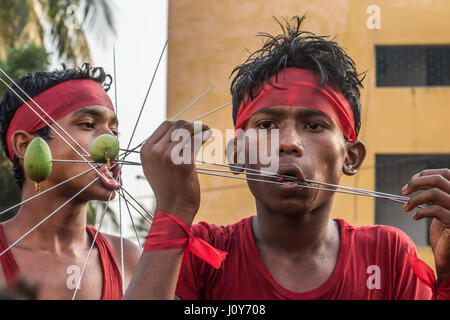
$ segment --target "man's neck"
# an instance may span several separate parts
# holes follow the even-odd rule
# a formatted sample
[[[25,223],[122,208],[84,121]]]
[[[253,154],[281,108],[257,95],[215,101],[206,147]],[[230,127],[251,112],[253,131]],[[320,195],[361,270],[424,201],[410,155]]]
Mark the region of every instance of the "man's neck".
[[[53,251],[66,250],[71,248],[75,249],[85,245],[87,239],[86,228],[86,222],[87,202],[81,202],[74,199],[59,209],[58,208],[68,200],[67,196],[57,192],[49,192],[49,193],[38,197],[22,205],[14,218],[4,224],[14,226],[13,228],[8,228],[9,242],[14,241],[34,227],[56,210],[58,211],[40,225],[17,245],[17,247],[39,249]],[[23,192],[22,199],[26,199],[35,194],[31,194],[30,191],[24,188]]]
[[[263,205],[257,202],[257,216],[253,220],[253,232],[257,243],[279,251],[291,256],[300,258],[306,255],[314,254],[332,242],[339,241],[339,230],[337,224],[329,218],[331,209],[332,202],[331,199],[320,206],[309,212],[300,212],[296,215],[284,215],[279,212],[273,212]]]

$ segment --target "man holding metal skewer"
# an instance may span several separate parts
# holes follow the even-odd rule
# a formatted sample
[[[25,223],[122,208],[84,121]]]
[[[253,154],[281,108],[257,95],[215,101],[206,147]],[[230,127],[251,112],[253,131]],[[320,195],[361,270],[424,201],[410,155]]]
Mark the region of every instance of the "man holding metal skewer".
[[[103,134],[117,135],[118,122],[111,102],[106,92],[111,84],[102,68],[93,68],[86,64],[81,68],[67,69],[24,75],[8,90],[0,103],[0,135],[3,148],[13,163],[15,177],[22,190],[22,203],[16,216],[0,225],[0,286],[7,286],[12,289],[22,279],[37,289],[36,299],[71,299],[76,289],[78,299],[119,299],[133,272],[140,254],[140,249],[129,240],[123,241],[124,275],[119,265],[121,254],[121,238],[104,234],[86,225],[87,203],[91,200],[109,201],[119,187],[120,173],[116,164],[107,169],[107,165],[94,166],[89,162],[82,163],[54,162],[49,178],[41,182],[41,195],[37,196],[33,186],[34,182],[24,173],[24,156],[28,145],[37,135],[46,140],[53,157],[63,160],[73,160],[86,153],[95,138]],[[90,250],[94,238],[95,246]],[[80,272],[84,270],[82,279]]]
[[[412,218],[434,217],[430,232],[438,278],[418,259],[415,245],[403,231],[387,226],[353,226],[341,219],[330,219],[334,193],[330,191],[300,188],[307,179],[338,185],[342,175],[352,175],[357,173],[365,157],[365,146],[358,138],[361,108],[360,97],[361,80],[353,61],[337,43],[300,29],[303,18],[294,17],[293,22],[282,25],[283,33],[275,36],[269,35],[262,48],[234,70],[235,77],[232,83],[233,115],[237,136],[230,144],[236,155],[240,130],[267,130],[269,139],[271,130],[279,130],[279,145],[277,150],[258,150],[265,153],[276,152],[279,157],[279,175],[294,178],[284,184],[265,183],[274,179],[265,177],[247,182],[256,202],[257,215],[227,226],[218,226],[204,222],[191,225],[200,205],[200,190],[195,163],[175,165],[170,156],[178,142],[170,139],[177,129],[191,131],[193,145],[208,138],[208,126],[196,134],[193,124],[188,122],[165,122],[155,131],[141,150],[143,170],[157,198],[157,208],[141,259],[124,298],[135,299],[244,299],[248,300],[277,299],[450,299],[450,175],[448,169],[424,171],[414,176],[401,192],[412,197],[405,205],[405,212],[428,203],[433,204],[417,211]],[[245,163],[240,170],[265,168],[259,164]],[[193,160],[198,148],[191,148]]]

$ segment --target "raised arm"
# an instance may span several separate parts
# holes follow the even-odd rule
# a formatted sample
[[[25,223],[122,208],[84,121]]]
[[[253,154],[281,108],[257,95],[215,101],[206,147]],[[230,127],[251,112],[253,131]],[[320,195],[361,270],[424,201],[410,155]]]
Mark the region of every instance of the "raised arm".
[[[406,195],[411,195],[411,199],[404,206],[405,211],[409,212],[421,205],[424,206],[415,212],[413,216],[416,221],[427,217],[434,218],[430,228],[430,243],[434,255],[437,274],[437,278],[434,285],[437,289],[437,294],[442,299],[450,299],[450,171],[447,167],[443,169],[434,169],[424,170],[412,177],[408,184],[404,186],[402,192]]]
[[[141,160],[144,173],[153,190],[157,202],[156,211],[163,211],[181,219],[190,226],[199,208],[200,202],[200,188],[195,163],[195,158],[201,146],[210,136],[209,128],[205,125],[199,125],[184,121],[164,121],[152,135],[141,149]],[[149,252],[144,250],[133,277],[124,295],[124,299],[174,299],[184,249],[165,249]]]

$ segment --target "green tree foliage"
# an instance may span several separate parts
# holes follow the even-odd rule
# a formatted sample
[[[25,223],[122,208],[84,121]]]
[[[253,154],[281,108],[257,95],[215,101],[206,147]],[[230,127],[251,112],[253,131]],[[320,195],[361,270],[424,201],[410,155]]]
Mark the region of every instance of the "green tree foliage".
[[[106,202],[96,201],[91,201],[88,203],[87,216],[87,224],[98,228],[98,225],[103,214],[106,210],[105,216],[106,214],[111,221],[112,221],[112,225],[116,232],[119,230],[119,224],[117,216],[114,210],[111,209],[111,204],[106,208]]]
[[[32,45],[16,49],[9,49],[8,52],[6,61],[0,61],[0,67],[13,79],[17,79],[21,75],[31,72],[45,71],[48,67],[48,63],[49,55],[45,49],[41,47]],[[7,88],[2,82],[0,85],[0,97],[4,97],[3,96]],[[2,76],[3,80],[6,77]]]
[[[21,201],[21,193],[20,189],[13,176],[12,171],[12,164],[1,149],[0,156],[0,212],[9,208]],[[0,215],[0,223],[7,220],[14,216],[18,209],[17,207]]]
[[[17,48],[33,44],[43,46],[45,40],[49,40],[55,47],[58,55],[62,60],[79,65],[84,62],[91,62],[91,52],[86,37],[86,32],[91,32],[96,35],[98,40],[105,39],[105,36],[115,34],[113,10],[111,0],[2,0],[0,7],[0,57],[4,57],[6,48]]]
[[[44,71],[47,67],[48,63],[48,54],[44,48],[32,45],[24,48],[8,50],[8,57],[6,61],[0,61],[0,67],[14,79],[18,78],[21,75],[30,72]],[[21,198],[21,194],[20,189],[14,178],[12,171],[12,165],[10,161],[1,149],[0,156],[0,212],[20,202]],[[0,216],[0,221],[4,221],[9,219],[17,212],[18,208],[6,212]],[[0,85],[0,97],[3,97],[6,87],[2,82]]]

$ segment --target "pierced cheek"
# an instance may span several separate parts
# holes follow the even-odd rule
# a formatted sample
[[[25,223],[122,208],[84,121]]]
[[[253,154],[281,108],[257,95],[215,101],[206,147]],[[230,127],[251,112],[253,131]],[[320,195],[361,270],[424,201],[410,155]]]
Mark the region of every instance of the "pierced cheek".
[[[336,153],[328,153],[327,155],[323,155],[320,159],[317,159],[318,166],[316,166],[316,172],[318,175],[316,180],[329,183],[338,184],[342,169],[342,164],[340,165],[341,161],[337,161],[338,157]]]

